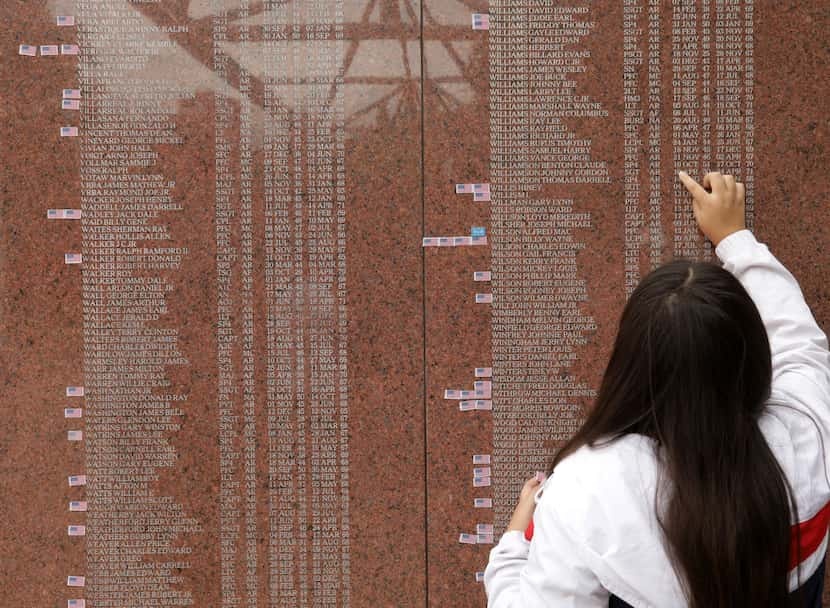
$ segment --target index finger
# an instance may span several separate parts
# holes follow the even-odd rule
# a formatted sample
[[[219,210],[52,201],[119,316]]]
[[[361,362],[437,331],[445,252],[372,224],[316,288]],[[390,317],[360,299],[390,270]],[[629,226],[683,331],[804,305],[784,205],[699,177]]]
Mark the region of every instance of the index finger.
[[[686,173],[681,170],[678,174],[681,181],[690,193],[696,198],[701,198],[709,193],[697,182]]]

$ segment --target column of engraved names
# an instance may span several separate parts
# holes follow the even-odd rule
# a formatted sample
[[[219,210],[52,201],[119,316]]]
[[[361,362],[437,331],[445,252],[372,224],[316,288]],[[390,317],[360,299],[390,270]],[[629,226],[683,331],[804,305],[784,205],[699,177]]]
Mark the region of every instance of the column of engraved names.
[[[233,270],[238,254],[232,242],[231,219],[235,216],[234,203],[234,182],[232,157],[234,148],[230,134],[233,117],[232,104],[224,90],[217,90],[214,97],[215,181],[214,203],[216,250],[217,344],[219,456],[220,476],[219,505],[220,573],[221,607],[228,608],[243,605],[243,596],[238,586],[238,549],[240,533],[240,485],[238,471],[240,457],[238,424],[239,416],[234,397],[238,390],[232,359],[237,338],[234,331]],[[228,39],[228,19],[226,11],[215,1],[212,21],[214,73],[225,83],[228,77],[228,58],[222,51],[222,43]]]
[[[661,177],[661,24],[660,0],[648,0],[648,139],[649,245],[649,270],[656,268],[662,261],[663,232],[662,224]]]
[[[137,74],[167,41],[161,28],[148,28],[128,5],[76,1],[80,47],[78,75],[83,98],[81,106],[81,205],[84,336],[84,376],[87,525],[87,560],[85,596],[90,606],[127,608],[193,605],[192,592],[182,588],[182,571],[191,567],[186,535],[202,530],[197,522],[185,515],[173,496],[157,495],[154,490],[161,468],[174,466],[177,454],[167,438],[180,427],[175,418],[183,414],[188,394],[170,393],[164,366],[189,364],[177,347],[179,329],[165,325],[166,295],[173,287],[163,272],[177,270],[188,248],[162,245],[173,238],[163,224],[152,223],[165,213],[182,210],[170,197],[174,183],[156,169],[158,157],[154,144],[179,144],[174,117],[175,102],[185,95],[173,82],[162,80],[146,81]]]
[[[309,357],[311,466],[312,570],[314,589],[313,606],[336,606],[343,588],[342,539],[342,494],[339,489],[341,468],[348,469],[348,461],[342,462],[340,456],[345,437],[338,432],[347,415],[337,398],[346,391],[346,385],[340,382],[338,354],[342,327],[338,327],[338,296],[342,296],[337,258],[344,259],[345,249],[342,235],[338,240],[337,230],[344,220],[343,211],[336,210],[344,195],[344,146],[342,24],[342,3],[318,0],[306,4],[306,36],[315,51],[307,55],[308,67],[305,71],[311,84],[307,100],[307,166],[309,305]]]
[[[293,177],[292,184],[294,259],[293,269],[294,297],[294,334],[295,370],[294,381],[295,399],[293,403],[295,426],[291,444],[293,448],[292,457],[296,464],[294,483],[294,508],[296,515],[296,545],[295,554],[298,589],[298,605],[302,607],[308,606],[308,529],[309,525],[307,492],[308,482],[306,414],[306,316],[307,306],[304,256],[306,232],[304,225],[305,191],[304,150],[306,135],[303,130],[305,106],[302,102],[307,89],[299,84],[305,81],[305,61],[309,50],[303,36],[303,27],[306,22],[301,3],[293,2],[291,6],[291,51],[293,108],[291,131],[292,143]]]
[[[755,190],[754,175],[754,0],[745,0],[743,5],[744,11],[744,49],[743,53],[744,65],[744,164],[742,175],[745,186],[745,199],[746,225],[750,230],[754,229],[754,194]]]
[[[746,221],[749,228],[754,222],[753,204],[754,182],[753,134],[754,126],[752,88],[753,78],[753,4],[739,0],[705,0],[699,3],[686,0],[674,0],[672,16],[673,112],[673,161],[676,171],[682,169],[699,178],[712,169],[731,175],[746,184]],[[712,244],[704,239],[702,252],[697,242],[699,238],[687,192],[678,181],[673,188],[675,200],[675,255],[712,259]],[[714,84],[712,82],[713,46],[714,50]]]
[[[346,380],[344,126],[342,87],[342,6],[340,2],[272,3],[265,4],[264,158],[266,227],[266,289],[268,297],[268,338],[267,401],[269,446],[269,538],[270,598],[272,606],[347,606],[349,602],[348,455]]]
[[[514,252],[506,240],[502,223],[510,219],[506,202],[526,197],[527,185],[522,182],[527,169],[525,160],[511,157],[511,151],[524,149],[529,143],[528,115],[529,60],[527,44],[527,8],[510,0],[490,0],[489,56],[490,70],[490,161],[491,203],[491,260],[493,293],[496,298],[503,280],[499,273],[505,256]],[[500,313],[504,308],[495,298],[492,308],[493,394],[493,465],[498,475],[506,480],[522,478],[520,455],[509,451],[518,439],[521,420],[514,416],[497,416],[502,399],[507,410],[509,404],[518,402],[510,400],[509,391],[519,393],[522,385],[512,381],[503,388],[500,379],[519,367],[524,356],[520,353],[503,353],[510,340],[502,333],[515,331],[511,325],[514,319]],[[500,526],[508,509],[506,489],[500,502],[497,491],[494,502],[495,525]],[[504,453],[499,453],[501,445]]]
[[[700,42],[701,52],[700,69],[701,73],[700,98],[701,102],[700,151],[701,158],[700,171],[704,172],[708,171],[711,163],[712,146],[711,103],[711,70],[712,58],[711,19],[711,0],[701,0],[701,11]],[[714,252],[711,242],[707,239],[703,239],[703,259],[711,261]],[[703,176],[699,174],[696,178]]]
[[[698,0],[672,0],[671,26],[672,90],[672,142],[674,173],[681,169],[693,176],[699,175],[701,170],[701,145],[700,102],[698,88],[701,57],[698,27]],[[674,257],[697,258],[699,238],[687,190],[676,178],[673,182],[674,208],[673,235]]]
[[[239,223],[241,258],[240,274],[242,309],[241,319],[242,351],[240,383],[242,387],[242,423],[243,433],[241,450],[244,455],[243,474],[244,478],[245,570],[246,606],[255,608],[257,604],[257,524],[256,427],[253,290],[253,243],[252,222],[253,200],[253,127],[251,93],[251,75],[245,66],[249,64],[248,55],[255,52],[250,43],[249,0],[241,0],[236,17],[239,22],[239,41],[241,49],[239,76],[240,109],[239,118]]]
[[[577,84],[571,75],[586,72],[591,50],[573,47],[597,25],[588,19],[590,9],[587,5],[553,6],[529,1],[505,0],[491,4],[490,66],[491,70],[491,178],[493,193],[492,211],[494,443],[493,464],[495,474],[494,505],[497,526],[505,525],[526,472],[543,467],[550,454],[549,446],[572,435],[581,420],[580,400],[596,393],[569,373],[578,346],[586,343],[585,333],[596,329],[592,318],[581,313],[579,304],[588,298],[584,279],[579,278],[575,255],[585,245],[574,241],[572,230],[590,227],[590,213],[573,211],[573,199],[540,197],[537,192],[547,184],[608,183],[607,163],[591,159],[591,139],[580,139],[567,125],[573,117],[605,117],[608,113],[586,95],[577,95]]]
[[[295,314],[293,275],[294,260],[290,213],[292,200],[291,127],[291,108],[294,102],[293,74],[284,68],[291,61],[287,46],[291,37],[291,15],[285,8],[285,1],[271,1],[264,4],[263,49],[263,159],[265,222],[265,275],[267,347],[266,384],[268,442],[268,494],[269,532],[268,544],[269,582],[269,607],[298,607],[298,593],[294,555],[301,537],[295,528],[294,489],[296,466],[293,456],[296,442],[293,407],[295,375],[294,364],[294,329],[299,320]]]
[[[660,8],[658,0],[626,0],[623,6],[623,45],[624,141],[625,268],[624,295],[627,300],[642,278],[640,258],[644,245],[648,245],[647,251],[649,263],[646,272],[653,270],[661,263],[663,241],[660,184],[660,104],[661,96],[660,67]],[[644,195],[648,211],[648,226],[645,232],[645,212]]]
[[[736,180],[744,182],[746,190],[746,224],[751,230],[754,225],[754,158],[753,154],[754,136],[753,84],[754,78],[753,48],[754,26],[754,5],[752,0],[714,0],[714,34],[715,56],[714,103],[713,108],[715,116],[714,132],[714,168],[722,173],[734,175]]]
[[[305,91],[302,132],[305,136],[304,146],[306,174],[306,198],[307,308],[308,330],[307,334],[309,402],[308,425],[310,486],[308,490],[311,526],[310,532],[312,596],[309,603],[314,606],[336,606],[343,587],[342,532],[343,495],[339,488],[341,467],[346,470],[349,464],[340,460],[344,436],[338,432],[347,415],[337,398],[347,390],[339,381],[341,327],[338,327],[338,297],[346,295],[338,291],[342,277],[338,277],[338,258],[343,260],[345,243],[336,236],[343,219],[343,211],[335,208],[343,202],[344,170],[342,59],[342,3],[325,0],[304,3],[305,66],[302,71],[308,84]]]
[[[623,7],[624,31],[623,73],[624,111],[624,202],[625,224],[624,274],[625,298],[629,297],[641,278],[640,267],[640,254],[643,243],[642,232],[645,214],[641,210],[641,189],[642,175],[640,163],[640,151],[643,145],[643,131],[644,117],[640,81],[640,66],[644,64],[641,35],[643,30],[640,26],[644,11],[643,0],[625,0]]]

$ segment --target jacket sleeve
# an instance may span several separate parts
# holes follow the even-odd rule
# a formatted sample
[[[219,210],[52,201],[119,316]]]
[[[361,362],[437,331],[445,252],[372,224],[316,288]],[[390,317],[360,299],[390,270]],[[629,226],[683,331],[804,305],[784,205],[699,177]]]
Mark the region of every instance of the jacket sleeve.
[[[769,250],[765,244],[758,242],[751,231],[743,229],[724,238],[715,249],[725,268],[738,278],[756,304],[767,331],[772,357],[772,388],[804,393],[797,388],[806,380],[813,385],[807,393],[813,393],[813,399],[799,399],[803,408],[815,410],[820,408],[825,416],[830,404],[822,400],[816,402],[815,396],[827,395],[830,390],[830,356],[826,334],[819,328],[806,302],[796,279]]]
[[[727,269],[739,279],[756,304],[768,335],[772,358],[772,380],[770,397],[759,420],[759,425],[793,489],[799,508],[798,519],[803,521],[818,512],[830,499],[830,479],[827,474],[830,464],[830,412],[830,356],[827,337],[817,324],[794,277],[769,251],[767,246],[758,242],[749,230],[740,230],[724,238],[714,250]],[[791,524],[800,523],[793,512]]]
[[[548,608],[552,606],[559,608],[607,608],[610,595],[602,586],[583,558],[584,544],[578,541],[556,509],[557,493],[560,500],[567,500],[567,494],[561,494],[555,471],[544,485],[542,496],[537,493],[537,504],[533,519],[534,529],[532,541],[527,542],[522,531],[506,531],[490,553],[490,559],[484,574],[485,589],[488,597],[488,608]]]

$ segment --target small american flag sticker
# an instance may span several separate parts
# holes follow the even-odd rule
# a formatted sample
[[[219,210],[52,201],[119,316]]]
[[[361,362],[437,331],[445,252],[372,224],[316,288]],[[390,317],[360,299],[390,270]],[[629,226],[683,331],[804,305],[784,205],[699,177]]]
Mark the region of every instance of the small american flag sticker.
[[[57,16],[57,26],[75,26],[75,21],[74,16],[68,15],[70,16]]]
[[[68,419],[73,419],[82,418],[82,408],[64,408],[64,417]]]
[[[492,389],[492,381],[474,381],[474,388],[476,391],[481,390],[488,391]]]
[[[487,534],[491,535],[494,534],[494,528],[493,524],[480,523],[476,525],[476,534]]]
[[[445,389],[444,394],[444,399],[459,399],[461,398],[459,390],[449,389]]]
[[[491,196],[489,190],[485,192],[474,192],[473,196],[473,200],[477,202],[485,202],[491,200]]]
[[[55,56],[59,54],[59,47],[56,45],[40,45],[39,50],[40,48],[40,56]]]
[[[488,411],[492,410],[492,400],[475,400],[474,407],[475,410],[484,411]]]
[[[492,498],[474,498],[474,508],[492,508]]]
[[[68,430],[67,433],[67,439],[70,441],[83,441],[83,431],[79,430]]]
[[[474,192],[473,188],[473,184],[464,183],[460,183],[455,185],[455,192],[458,194],[471,194]]]
[[[475,409],[473,401],[461,401],[459,404],[459,411],[472,411]]]
[[[87,511],[87,501],[71,501],[69,504],[69,512],[83,512]]]
[[[477,534],[476,536],[478,544],[494,544],[494,536],[491,534]]]
[[[438,246],[451,246],[453,245],[451,237],[438,237]]]
[[[71,575],[67,577],[67,586],[77,587],[81,587],[85,586],[85,576],[77,576]]]
[[[19,55],[30,56],[37,56],[37,47],[33,45],[21,44],[19,47]]]
[[[488,467],[477,467],[473,469],[473,477],[491,477],[491,467],[487,466]]]
[[[475,368],[474,373],[475,377],[492,377],[492,367],[484,367],[482,368]]]
[[[474,236],[476,237],[471,237],[472,239],[472,245],[486,245],[487,243],[487,237],[485,236]]]
[[[76,486],[81,486],[86,485],[86,475],[77,475],[68,477],[69,485],[73,487]]]
[[[491,463],[491,459],[490,454],[474,454],[472,460],[474,465],[488,465]]]
[[[473,480],[473,487],[487,487],[491,486],[491,477],[474,477]]]
[[[78,89],[62,89],[62,99],[81,99],[81,91]]]
[[[78,128],[73,126],[72,127],[66,126],[60,128],[60,133],[61,137],[78,137]]]
[[[68,525],[68,536],[85,536],[86,532],[86,527],[83,525]]]
[[[66,396],[72,397],[70,396],[80,397],[84,395],[84,386],[66,386]]]
[[[86,608],[85,599],[69,599],[67,603],[67,608]]]
[[[482,571],[479,571],[475,572],[475,581],[478,582],[483,582],[484,580],[484,572]]]
[[[474,271],[473,276],[473,281],[491,281],[491,271]]]
[[[477,540],[475,534],[461,533],[459,536],[459,542],[467,544],[476,544]]]
[[[47,219],[80,219],[81,215],[81,209],[47,209]]]
[[[82,253],[65,253],[65,264],[80,264],[82,261]]]
[[[439,244],[439,239],[436,237],[423,237],[422,240],[422,245],[423,247],[434,246],[438,246]]]
[[[473,191],[476,192],[488,192],[490,191],[490,187],[489,183],[477,183],[473,184]]]
[[[80,101],[73,99],[62,99],[61,104],[61,109],[70,110],[80,110]]]
[[[475,303],[493,303],[493,298],[492,293],[475,293]]]
[[[472,16],[472,30],[489,30],[489,14],[473,13]]]
[[[70,44],[64,44],[60,46],[60,51],[62,55],[79,55],[79,49],[78,45]]]

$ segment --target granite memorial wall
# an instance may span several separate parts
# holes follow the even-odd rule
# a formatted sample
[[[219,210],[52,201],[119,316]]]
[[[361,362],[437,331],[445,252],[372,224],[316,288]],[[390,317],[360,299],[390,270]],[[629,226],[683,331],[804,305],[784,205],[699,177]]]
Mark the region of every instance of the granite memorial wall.
[[[820,324],[830,323],[825,274],[830,236],[826,220],[828,6],[819,0],[784,2],[741,0],[490,0],[8,0],[2,3],[3,158],[0,263],[4,424],[0,433],[3,587],[8,605],[87,607],[484,606],[481,574],[524,482],[578,426],[598,387],[624,302],[642,276],[673,255],[713,260],[713,249],[695,227],[689,199],[675,174],[731,173],[746,184],[747,225],[795,273]]]

